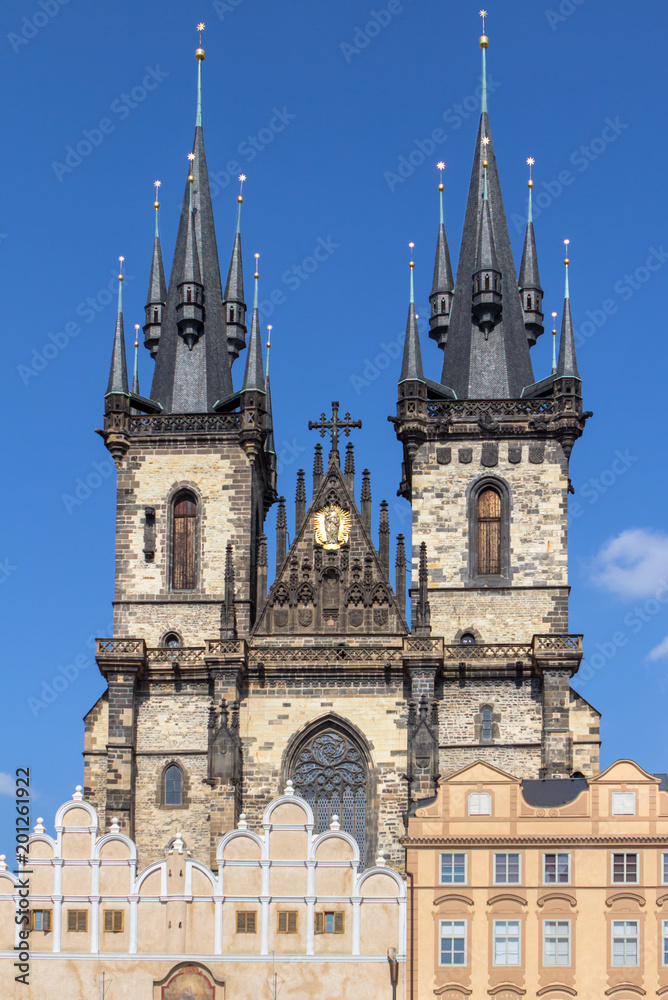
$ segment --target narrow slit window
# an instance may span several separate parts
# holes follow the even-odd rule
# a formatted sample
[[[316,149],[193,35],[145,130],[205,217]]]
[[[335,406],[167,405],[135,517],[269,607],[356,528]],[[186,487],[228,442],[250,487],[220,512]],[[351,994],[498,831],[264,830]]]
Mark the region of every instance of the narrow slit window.
[[[493,488],[484,489],[478,499],[478,575],[500,575],[501,526],[501,499],[499,493]]]
[[[173,520],[173,545],[172,586],[174,590],[193,590],[196,586],[195,559],[195,548],[197,505],[194,496],[190,494],[185,494],[178,497],[174,505]]]
[[[492,709],[488,707],[485,707],[482,712],[482,741],[491,741],[492,737]]]

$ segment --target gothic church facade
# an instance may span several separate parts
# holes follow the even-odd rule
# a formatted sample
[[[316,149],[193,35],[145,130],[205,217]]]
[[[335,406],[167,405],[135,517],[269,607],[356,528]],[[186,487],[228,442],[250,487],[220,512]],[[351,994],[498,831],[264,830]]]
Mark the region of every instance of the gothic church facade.
[[[254,306],[247,329],[240,221],[224,288],[221,280],[202,129],[200,48],[198,114],[173,263],[166,283],[158,227],[158,202],[144,335],[156,368],[148,397],[127,376],[120,279],[119,303],[102,435],[118,469],[114,635],[97,641],[97,660],[108,687],[86,717],[84,798],[96,809],[102,831],[118,829],[137,843],[140,866],[159,861],[178,833],[194,858],[215,868],[219,840],[242,822],[259,829],[267,805],[288,786],[313,808],[317,833],[337,822],[358,842],[361,868],[380,853],[400,869],[406,817],[415,801],[433,794],[439,779],[480,758],[521,778],[592,776],[598,772],[598,713],[569,687],[582,655],[581,636],[569,634],[567,552],[568,462],[585,423],[567,285],[559,354],[548,377],[536,380],[529,350],[543,332],[542,297],[532,221],[528,223],[519,277],[513,259],[484,93],[456,280],[453,273],[441,206],[431,300],[430,335],[444,354],[441,382],[425,377],[412,288],[394,428],[405,452],[399,488],[413,510],[412,558],[407,560],[400,535],[392,573],[387,505],[373,525],[369,473],[356,478],[351,432],[356,422],[334,406],[316,425],[329,447],[316,446],[309,500],[303,471],[298,472],[291,545],[287,543],[288,513],[277,482],[268,352],[263,360],[255,272]],[[276,577],[268,588],[267,533],[276,510]]]

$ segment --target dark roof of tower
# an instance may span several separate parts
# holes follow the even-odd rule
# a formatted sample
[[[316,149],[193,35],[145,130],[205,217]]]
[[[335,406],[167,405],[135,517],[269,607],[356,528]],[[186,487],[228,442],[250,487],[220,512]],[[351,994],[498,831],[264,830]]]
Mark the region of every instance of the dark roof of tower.
[[[244,292],[242,258],[241,235],[238,227],[235,236],[225,289],[224,301],[243,304],[244,302]]]
[[[123,317],[121,284],[119,280],[119,298],[109,376],[107,393],[128,393],[128,380]]]
[[[400,381],[413,380],[424,381],[423,369],[419,336],[415,306],[411,300],[409,307]]]
[[[255,284],[255,296],[250,335],[248,346],[243,386],[243,391],[254,390],[265,391],[261,339],[259,322],[257,278]]]
[[[488,115],[483,111],[478,132],[460,253],[441,381],[456,393],[457,398],[519,398],[524,387],[534,383],[534,379],[510,238],[505,213]],[[481,153],[481,141],[484,135],[491,139],[486,148],[490,227],[498,268],[502,276],[502,314],[486,340],[472,316],[471,304],[473,275],[476,269],[481,214],[483,206],[484,174]]]
[[[564,305],[557,372],[558,377],[570,377],[580,378],[577,364],[575,342],[570,303],[570,298],[567,294],[564,301]]]
[[[449,250],[444,222],[440,222],[438,231],[432,288],[431,295],[446,292],[451,292],[454,288],[454,282]]]
[[[152,261],[147,296],[147,304],[162,303],[166,302],[167,295],[162,254],[160,236],[156,233],[154,240],[154,244]]]
[[[188,182],[185,190],[158,351],[151,392],[151,398],[162,404],[165,413],[210,412],[216,402],[232,395],[233,390],[222,302],[222,290],[208,174],[201,126],[196,126],[193,148],[195,158],[192,162],[193,182],[193,214],[194,234],[200,273],[200,281],[204,288],[205,318],[203,333],[190,351],[178,331],[177,322],[178,283],[183,280],[190,223]]]
[[[536,249],[534,229],[532,220],[528,220],[524,244],[518,283],[521,289],[541,289]]]

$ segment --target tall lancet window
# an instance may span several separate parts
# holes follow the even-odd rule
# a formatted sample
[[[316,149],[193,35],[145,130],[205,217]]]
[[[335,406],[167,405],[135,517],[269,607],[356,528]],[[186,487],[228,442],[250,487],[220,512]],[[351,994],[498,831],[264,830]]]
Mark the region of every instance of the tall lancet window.
[[[316,835],[329,829],[333,815],[338,816],[341,829],[353,836],[359,845],[360,855],[360,868],[364,867],[366,836],[366,813],[368,770],[365,754],[350,734],[342,732],[338,727],[326,725],[313,731],[300,742],[292,756],[291,775],[296,793],[306,800],[314,811]]]
[[[172,589],[177,590],[192,590],[196,588],[196,546],[197,502],[195,496],[190,492],[181,492],[175,499],[173,506],[172,550]]]
[[[499,575],[501,570],[501,498],[498,492],[492,488],[485,488],[478,497],[478,575]]]

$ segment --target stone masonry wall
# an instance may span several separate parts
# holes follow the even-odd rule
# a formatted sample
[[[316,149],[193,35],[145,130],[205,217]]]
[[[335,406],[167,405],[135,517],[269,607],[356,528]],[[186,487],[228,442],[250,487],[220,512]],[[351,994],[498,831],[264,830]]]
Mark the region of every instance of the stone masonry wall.
[[[247,601],[249,594],[252,507],[251,494],[251,467],[235,436],[231,434],[216,440],[185,438],[181,441],[162,441],[158,438],[134,440],[119,469],[117,487],[117,519],[115,636],[142,635],[149,646],[157,645],[166,628],[173,628],[181,632],[185,644],[195,644],[203,633],[202,614],[211,622],[206,627],[207,634],[216,637],[220,628],[220,603],[223,599],[226,544],[231,540],[235,551],[235,579],[238,601]],[[178,487],[191,487],[200,497],[199,536],[197,540],[198,589],[185,595],[171,593],[169,583],[169,527],[171,498]],[[147,506],[155,509],[155,557],[147,562],[144,555],[144,510]],[[249,625],[240,606],[241,628]],[[170,603],[155,606],[152,602],[157,598]],[[218,604],[196,604],[201,598]]]
[[[534,633],[546,630],[545,621],[554,611],[554,595],[567,587],[567,504],[568,476],[567,463],[560,445],[550,441],[522,441],[519,463],[509,462],[509,442],[498,441],[498,464],[490,468],[482,465],[482,442],[475,441],[455,442],[448,451],[431,441],[421,445],[413,465],[413,587],[417,586],[417,560],[421,542],[427,542],[432,629],[449,639],[459,630],[462,617],[473,616],[473,620],[465,623],[480,628],[486,642],[530,642]],[[469,582],[469,548],[468,495],[473,484],[482,477],[496,476],[506,483],[510,494],[509,528],[510,546],[510,588],[531,588],[528,593],[512,593],[512,610],[507,596],[496,601],[486,595],[497,588],[486,587],[484,599],[480,596],[481,616],[485,608],[484,629],[477,625],[478,614],[471,604],[463,608],[451,588],[468,588],[471,596],[482,591]],[[555,622],[554,631],[563,631],[562,622]],[[462,461],[469,449],[472,461]]]

